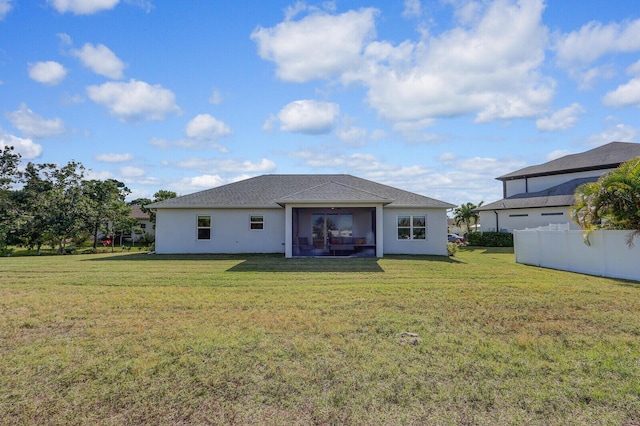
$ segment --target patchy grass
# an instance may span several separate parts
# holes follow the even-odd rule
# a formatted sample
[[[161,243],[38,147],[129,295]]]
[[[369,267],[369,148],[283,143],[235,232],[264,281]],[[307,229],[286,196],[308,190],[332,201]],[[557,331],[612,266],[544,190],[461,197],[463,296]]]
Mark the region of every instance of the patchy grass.
[[[280,256],[157,256],[129,253],[44,257],[0,258],[0,414],[0,424],[429,424],[638,425],[640,416],[640,284],[517,265],[510,249],[461,248],[454,258],[391,256],[381,259],[284,259]]]

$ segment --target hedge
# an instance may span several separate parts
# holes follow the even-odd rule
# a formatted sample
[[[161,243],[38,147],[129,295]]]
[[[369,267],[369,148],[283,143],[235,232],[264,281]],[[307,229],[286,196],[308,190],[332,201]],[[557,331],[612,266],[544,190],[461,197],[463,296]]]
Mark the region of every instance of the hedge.
[[[467,245],[472,246],[499,247],[513,247],[513,234],[506,232],[473,232],[468,235]]]

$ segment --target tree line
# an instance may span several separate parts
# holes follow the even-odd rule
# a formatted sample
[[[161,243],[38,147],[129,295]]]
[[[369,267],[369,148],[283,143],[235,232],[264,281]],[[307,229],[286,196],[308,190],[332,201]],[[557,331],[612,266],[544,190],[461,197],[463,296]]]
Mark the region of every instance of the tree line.
[[[0,252],[6,251],[8,245],[18,245],[37,250],[39,254],[43,245],[48,245],[57,249],[58,253],[64,253],[68,243],[80,243],[93,238],[93,250],[96,251],[100,235],[113,235],[117,232],[131,232],[136,225],[135,219],[131,218],[132,204],[139,204],[142,210],[149,213],[153,222],[155,218],[153,212],[149,212],[144,206],[153,202],[176,197],[176,192],[162,190],[155,193],[154,199],[140,198],[127,203],[125,199],[131,192],[124,183],[114,179],[99,180],[95,179],[85,179],[85,168],[80,162],[72,161],[61,167],[52,163],[37,164],[30,161],[24,168],[20,167],[21,155],[15,152],[13,146],[5,146],[0,153]]]

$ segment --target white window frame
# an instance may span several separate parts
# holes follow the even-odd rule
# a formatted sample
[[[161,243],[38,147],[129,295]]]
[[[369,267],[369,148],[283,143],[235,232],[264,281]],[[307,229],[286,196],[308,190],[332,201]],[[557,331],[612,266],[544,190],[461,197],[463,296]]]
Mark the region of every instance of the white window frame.
[[[255,231],[259,232],[264,230],[265,222],[265,220],[264,215],[258,214],[250,214],[249,217],[249,230],[251,231]],[[253,225],[261,225],[261,227],[259,228],[254,228]],[[258,221],[254,220],[254,218],[260,218],[260,220]]]
[[[212,236],[212,216],[208,214],[200,214],[196,215],[196,240],[199,241],[210,241]],[[209,222],[209,226],[200,226],[200,218],[204,218],[207,217]],[[208,230],[209,234],[208,238],[200,238],[200,230]]]
[[[396,215],[396,237],[398,241],[427,241],[427,214],[420,214],[416,215],[410,214],[405,215]],[[414,229],[424,229],[424,238],[414,238]],[[399,231],[401,229],[409,229],[409,238],[400,238]],[[399,222],[400,218],[406,218],[409,218],[409,226],[400,226]],[[424,222],[424,226],[415,226],[414,222],[414,218],[423,218]]]

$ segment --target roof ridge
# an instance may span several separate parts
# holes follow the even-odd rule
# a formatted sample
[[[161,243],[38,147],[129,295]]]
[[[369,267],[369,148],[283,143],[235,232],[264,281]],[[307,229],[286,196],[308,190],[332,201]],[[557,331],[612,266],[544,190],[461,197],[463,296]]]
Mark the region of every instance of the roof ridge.
[[[333,180],[328,180],[330,181],[323,182],[317,185],[298,191],[292,193],[282,197],[279,199],[284,200],[288,198],[292,198],[299,194],[312,191],[318,188],[326,186],[330,184],[338,185],[349,189],[355,191],[368,194],[376,198],[383,200],[389,200],[388,198],[375,193],[340,182]],[[344,176],[352,176],[350,175],[341,175]]]

